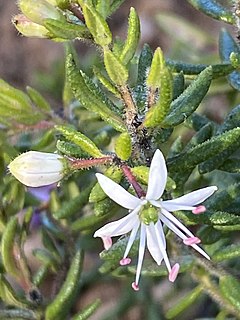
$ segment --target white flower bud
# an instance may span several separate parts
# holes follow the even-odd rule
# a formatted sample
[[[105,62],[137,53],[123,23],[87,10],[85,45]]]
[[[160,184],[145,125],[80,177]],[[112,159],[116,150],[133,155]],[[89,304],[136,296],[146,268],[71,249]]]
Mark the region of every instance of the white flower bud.
[[[53,153],[46,153],[34,151],[31,151],[24,153],[17,157],[9,164],[8,168],[12,175],[22,183],[27,186],[32,187],[38,187],[48,185],[60,181],[64,176],[68,168],[68,163],[67,159],[57,154]]]
[[[19,0],[18,4],[23,14],[27,17],[32,21],[38,24],[43,25],[44,23],[44,19],[50,18],[56,20],[63,19],[63,17],[59,10],[49,3],[48,1],[44,0]]]
[[[22,14],[17,14],[19,15],[14,16],[12,20],[13,23],[18,31],[23,35],[27,37],[50,38],[49,37],[49,31],[43,26],[33,22],[27,18],[27,17]]]

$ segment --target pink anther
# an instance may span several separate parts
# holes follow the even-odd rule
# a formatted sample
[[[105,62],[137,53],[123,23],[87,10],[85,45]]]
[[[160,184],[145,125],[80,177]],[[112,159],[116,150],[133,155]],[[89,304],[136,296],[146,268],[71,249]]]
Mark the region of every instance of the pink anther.
[[[194,207],[196,208],[192,210],[192,213],[195,214],[200,214],[206,211],[206,207],[202,205],[196,207]]]
[[[132,288],[136,291],[139,291],[139,287],[134,281],[132,284]]]
[[[197,237],[191,237],[189,238],[183,240],[183,241],[185,245],[191,246],[191,245],[200,243],[202,241]]]
[[[124,258],[122,259],[121,259],[119,263],[120,263],[121,266],[123,266],[127,265],[131,263],[131,258]]]
[[[169,281],[174,282],[176,280],[180,267],[180,266],[177,262],[172,268],[169,274]]]

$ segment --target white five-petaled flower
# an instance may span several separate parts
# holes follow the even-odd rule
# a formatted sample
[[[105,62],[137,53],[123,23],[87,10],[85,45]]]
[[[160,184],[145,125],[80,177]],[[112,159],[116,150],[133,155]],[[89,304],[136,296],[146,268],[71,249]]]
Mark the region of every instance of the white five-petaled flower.
[[[169,281],[174,282],[177,276],[180,266],[177,262],[172,268],[166,250],[166,242],[162,223],[166,226],[180,237],[186,245],[190,245],[207,259],[211,259],[197,244],[201,242],[199,238],[196,237],[173,215],[170,212],[178,210],[190,210],[195,214],[201,213],[206,210],[204,206],[195,206],[201,203],[210,196],[217,190],[217,186],[206,187],[190,193],[175,199],[164,201],[161,198],[165,188],[167,180],[167,170],[164,157],[160,150],[156,150],[152,160],[149,173],[148,186],[146,196],[141,199],[129,193],[122,187],[102,174],[97,173],[96,176],[100,185],[105,193],[114,201],[123,207],[130,210],[129,214],[117,221],[109,223],[96,231],[93,237],[101,237],[103,241],[106,251],[111,247],[112,243],[111,237],[118,236],[131,232],[129,238],[122,261],[120,259],[120,265],[127,265],[132,261],[128,256],[130,250],[137,235],[138,230],[140,229],[140,238],[138,258],[135,282],[131,285],[135,291],[139,290],[138,286],[144,255],[146,245],[151,255],[158,265],[164,260],[169,273]]]

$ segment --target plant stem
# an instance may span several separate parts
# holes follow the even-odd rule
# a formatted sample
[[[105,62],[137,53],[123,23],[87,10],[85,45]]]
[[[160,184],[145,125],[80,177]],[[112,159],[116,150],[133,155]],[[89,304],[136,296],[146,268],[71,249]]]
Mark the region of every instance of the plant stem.
[[[70,163],[70,167],[74,170],[92,168],[90,167],[96,166],[110,164],[113,162],[113,157],[111,156],[107,156],[105,157],[90,159],[82,159],[68,158],[68,159]]]
[[[141,198],[145,196],[146,195],[145,192],[136,180],[136,179],[132,173],[129,167],[125,164],[124,164],[120,166],[125,176],[129,182],[133,187],[138,197]]]
[[[136,127],[133,124],[135,119],[137,115],[137,110],[131,94],[129,88],[126,86],[120,86],[119,89],[120,93],[125,105],[126,115],[126,121],[127,127],[130,133],[130,134],[136,131]]]

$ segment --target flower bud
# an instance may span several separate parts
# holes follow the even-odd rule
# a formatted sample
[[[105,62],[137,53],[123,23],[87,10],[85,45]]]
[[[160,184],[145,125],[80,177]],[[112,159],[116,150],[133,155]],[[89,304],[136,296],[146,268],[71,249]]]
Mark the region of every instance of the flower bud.
[[[60,181],[68,171],[68,160],[60,155],[53,153],[46,153],[34,151],[31,151],[24,153],[17,157],[9,164],[8,168],[12,175],[22,183],[27,186],[32,187],[38,187],[48,185]]]
[[[33,22],[27,18],[27,17],[22,14],[21,14],[14,16],[12,21],[17,30],[23,35],[27,37],[33,37],[44,38],[48,38],[49,36],[49,31],[43,26]]]
[[[44,0],[19,0],[18,4],[20,8],[24,15],[30,19],[32,21],[38,24],[43,25],[44,23],[44,19],[50,18],[53,19],[58,20],[63,18],[59,10],[49,3],[48,1]]]

